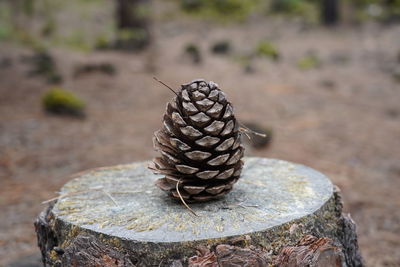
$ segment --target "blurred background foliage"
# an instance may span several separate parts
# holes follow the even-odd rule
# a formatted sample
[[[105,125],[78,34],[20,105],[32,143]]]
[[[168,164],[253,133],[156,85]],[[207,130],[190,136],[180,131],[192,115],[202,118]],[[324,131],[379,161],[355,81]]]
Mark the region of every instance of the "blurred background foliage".
[[[148,32],[141,27],[133,28],[119,27],[115,15],[116,3],[125,1],[91,0],[2,0],[0,4],[0,40],[11,40],[17,43],[29,46],[35,49],[42,49],[52,46],[63,46],[82,51],[89,51],[95,49],[124,48],[124,40],[134,40],[137,44],[148,38]],[[321,5],[325,1],[309,0],[168,0],[178,4],[182,13],[177,15],[187,15],[223,23],[242,22],[253,16],[284,16],[288,18],[297,18],[308,24],[318,24],[321,20]],[[341,1],[331,1],[340,4],[338,13],[341,20],[353,23],[360,23],[366,20],[376,20],[386,22],[400,20],[400,0],[343,0]],[[142,4],[134,9],[133,16],[144,19],[152,17],[151,6],[145,1],[138,1]]]
[[[107,11],[114,8],[112,1],[100,0],[73,0],[69,1],[57,0],[7,0],[0,2],[0,40],[11,40],[21,44],[29,46],[35,49],[43,49],[54,46],[62,46],[83,51],[88,51],[98,46],[102,46],[118,34],[116,30],[112,12]],[[91,23],[94,21],[98,23]]]

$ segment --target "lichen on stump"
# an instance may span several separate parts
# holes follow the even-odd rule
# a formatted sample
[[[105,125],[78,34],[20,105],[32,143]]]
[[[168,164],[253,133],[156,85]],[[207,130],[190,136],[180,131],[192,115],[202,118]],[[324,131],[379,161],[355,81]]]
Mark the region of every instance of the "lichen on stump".
[[[249,255],[248,259],[260,264],[273,264],[285,247],[298,246],[303,238],[309,234],[317,238],[328,238],[331,245],[339,252],[342,266],[361,266],[362,262],[359,254],[354,226],[351,220],[343,216],[340,198],[333,185],[323,174],[304,166],[284,161],[261,158],[245,158],[242,177],[231,192],[220,199],[205,203],[195,203],[190,206],[199,216],[194,216],[178,202],[174,201],[151,184],[161,176],[152,174],[147,168],[148,162],[97,169],[78,174],[61,189],[61,196],[40,215],[35,223],[39,243],[45,264],[51,266],[166,266],[181,264],[185,267],[195,256],[200,257],[207,255],[221,265],[229,264],[229,261],[243,259],[240,255]]]

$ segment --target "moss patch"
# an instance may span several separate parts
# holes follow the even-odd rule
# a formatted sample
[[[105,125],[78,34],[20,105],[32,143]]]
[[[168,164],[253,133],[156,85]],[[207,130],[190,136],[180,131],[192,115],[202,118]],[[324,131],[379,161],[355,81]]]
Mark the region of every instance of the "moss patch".
[[[67,115],[79,117],[84,117],[84,109],[85,105],[84,101],[79,98],[73,93],[57,87],[52,89],[46,93],[44,95],[42,99],[42,104],[44,109],[48,112],[55,114]]]
[[[256,50],[256,54],[260,56],[266,57],[273,60],[274,61],[278,61],[280,57],[280,54],[278,48],[272,43],[268,41],[261,41],[257,46]]]

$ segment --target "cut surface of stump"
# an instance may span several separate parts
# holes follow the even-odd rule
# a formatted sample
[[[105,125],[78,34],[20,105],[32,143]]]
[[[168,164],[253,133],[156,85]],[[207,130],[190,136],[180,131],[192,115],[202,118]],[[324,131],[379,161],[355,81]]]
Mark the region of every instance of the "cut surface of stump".
[[[88,266],[105,265],[109,262],[119,263],[114,266],[167,266],[173,260],[181,260],[184,264],[190,256],[196,255],[196,248],[203,246],[211,247],[223,244],[233,244],[239,240],[245,240],[245,245],[255,247],[269,253],[267,258],[272,264],[274,255],[286,246],[295,245],[307,234],[331,238],[343,253],[343,264],[355,266],[350,264],[358,251],[354,229],[345,225],[339,195],[335,193],[334,187],[328,178],[319,172],[305,166],[284,161],[264,158],[245,158],[242,176],[231,193],[218,200],[190,205],[198,216],[194,216],[179,202],[170,198],[153,184],[160,177],[147,169],[148,162],[137,163],[96,169],[78,174],[60,190],[60,198],[39,216],[35,223],[39,243],[45,263],[49,265],[68,266],[74,263],[84,264]],[[349,238],[349,234],[353,234],[355,238]],[[351,233],[345,234],[346,228]],[[349,241],[353,247],[349,247]]]

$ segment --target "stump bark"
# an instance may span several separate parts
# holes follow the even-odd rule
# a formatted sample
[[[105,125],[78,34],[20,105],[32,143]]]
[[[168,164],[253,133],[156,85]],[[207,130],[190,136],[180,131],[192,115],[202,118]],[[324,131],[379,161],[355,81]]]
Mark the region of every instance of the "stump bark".
[[[192,215],[181,203],[171,199],[154,186],[154,181],[161,177],[147,170],[147,162],[96,169],[75,175],[72,180],[62,187],[59,198],[48,206],[35,221],[35,227],[44,265],[49,266],[269,266],[342,266],[362,266],[362,260],[358,248],[355,225],[349,217],[342,215],[342,205],[339,193],[326,176],[308,167],[284,161],[264,158],[246,158],[242,176],[232,192],[221,199],[205,203],[190,204],[198,216]]]

